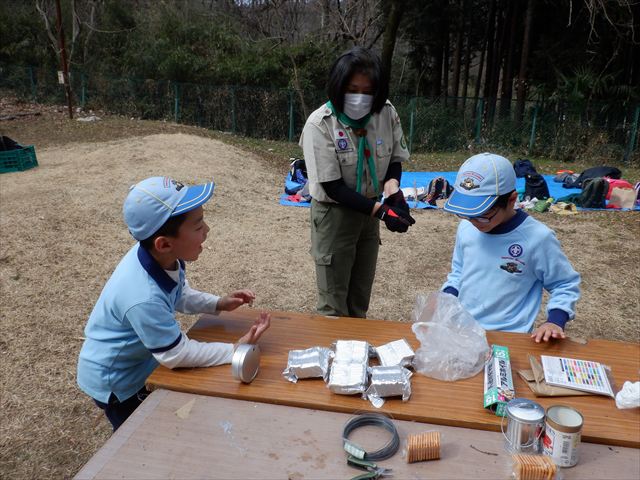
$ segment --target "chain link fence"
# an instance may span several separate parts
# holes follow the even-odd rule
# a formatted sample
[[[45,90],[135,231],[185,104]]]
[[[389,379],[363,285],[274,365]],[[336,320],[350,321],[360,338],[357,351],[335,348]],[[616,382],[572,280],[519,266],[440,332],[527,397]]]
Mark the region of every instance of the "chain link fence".
[[[549,157],[562,160],[585,159],[639,163],[638,145],[640,105],[620,105],[597,102],[575,106],[557,99],[540,102],[526,102],[521,116],[514,101],[495,99],[447,97],[432,98],[397,95],[391,98],[401,118],[408,144],[412,152],[436,152],[465,150],[472,147],[500,152]],[[297,92],[292,90],[234,86],[222,86],[180,83],[164,80],[143,80],[128,78],[115,78],[72,72],[70,78],[75,104],[86,109],[97,109],[143,119],[161,119],[259,138],[296,141],[304,125],[307,115],[326,100],[323,92]],[[45,103],[65,103],[64,88],[58,84],[57,72],[38,68],[0,64],[0,88],[12,91],[22,99]]]

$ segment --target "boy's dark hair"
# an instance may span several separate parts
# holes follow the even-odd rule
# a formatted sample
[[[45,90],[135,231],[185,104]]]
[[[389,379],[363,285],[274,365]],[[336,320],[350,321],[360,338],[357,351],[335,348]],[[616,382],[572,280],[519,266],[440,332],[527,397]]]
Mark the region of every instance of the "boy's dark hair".
[[[494,208],[495,207],[503,209],[506,208],[509,202],[509,200],[512,194],[515,190],[510,191],[510,192],[503,194],[499,196],[494,204]]]
[[[375,92],[372,107],[372,113],[379,113],[382,109],[388,97],[389,91],[389,84],[388,77],[383,70],[381,61],[379,57],[374,51],[366,49],[362,47],[355,47],[341,54],[333,64],[330,71],[327,86],[327,95],[336,110],[343,113],[345,89],[353,74],[360,73],[368,76],[371,81]]]
[[[154,247],[155,239],[160,236],[178,237],[179,227],[184,223],[186,217],[186,213],[170,217],[156,232],[146,239],[140,241],[141,246],[150,252]]]

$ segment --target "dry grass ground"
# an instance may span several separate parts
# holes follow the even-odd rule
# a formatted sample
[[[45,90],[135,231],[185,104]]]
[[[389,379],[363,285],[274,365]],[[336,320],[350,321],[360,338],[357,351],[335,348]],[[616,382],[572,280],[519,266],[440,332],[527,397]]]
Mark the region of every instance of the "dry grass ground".
[[[193,287],[222,294],[244,285],[258,292],[257,308],[313,312],[315,300],[313,267],[309,257],[308,209],[280,207],[277,202],[290,154],[297,152],[293,145],[273,142],[244,141],[227,135],[159,122],[144,122],[112,117],[88,125],[69,120],[55,112],[0,123],[0,133],[36,146],[40,167],[28,171],[0,175],[0,271],[1,307],[0,477],[5,478],[60,478],[73,476],[110,435],[110,426],[90,400],[75,385],[75,369],[86,319],[112,269],[133,243],[122,222],[121,205],[130,184],[153,174],[169,175],[189,183],[215,178],[217,191],[205,210],[211,231],[201,258],[188,268]],[[638,342],[640,272],[638,268],[640,224],[638,214],[588,212],[572,217],[536,215],[555,230],[575,268],[583,274],[582,295],[576,320],[567,328],[570,335]],[[408,322],[416,292],[438,289],[448,272],[457,220],[441,211],[417,211],[416,224],[406,236],[383,231],[379,263],[370,312],[371,317]],[[185,329],[196,319],[180,317]]]

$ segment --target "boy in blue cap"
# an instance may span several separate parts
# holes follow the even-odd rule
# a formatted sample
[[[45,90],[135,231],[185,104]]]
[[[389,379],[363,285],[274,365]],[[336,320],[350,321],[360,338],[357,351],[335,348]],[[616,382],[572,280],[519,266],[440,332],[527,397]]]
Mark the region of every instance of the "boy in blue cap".
[[[85,340],[79,356],[77,375],[78,384],[105,413],[115,431],[131,414],[146,396],[145,381],[159,363],[169,368],[184,367],[207,367],[231,362],[234,344],[196,342],[182,333],[175,317],[175,311],[191,314],[233,310],[244,304],[253,302],[255,294],[246,288],[221,297],[192,289],[185,278],[185,261],[195,261],[202,251],[209,229],[204,220],[203,205],[212,197],[214,182],[193,186],[186,186],[167,177],[151,177],[131,187],[123,208],[125,221],[132,236],[138,241],[122,259],[107,282],[89,318],[85,331]],[[270,315],[263,312],[249,330],[237,343],[255,343],[270,325]]]
[[[551,338],[564,339],[564,325],[575,317],[575,305],[580,295],[580,276],[572,267],[552,230],[523,211],[513,208],[517,199],[515,171],[506,158],[490,153],[483,153],[468,158],[458,171],[452,194],[443,208],[463,219],[458,227],[452,261],[452,268],[442,290],[459,297],[461,304],[485,329],[515,332],[531,332],[541,304],[543,288],[550,293],[547,308],[547,320],[530,335],[536,342],[547,341]]]

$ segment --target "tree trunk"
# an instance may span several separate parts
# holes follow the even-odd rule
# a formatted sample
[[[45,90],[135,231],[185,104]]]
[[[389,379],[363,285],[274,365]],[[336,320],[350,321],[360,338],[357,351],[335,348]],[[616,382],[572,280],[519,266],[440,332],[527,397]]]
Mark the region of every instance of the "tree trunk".
[[[463,46],[463,37],[462,33],[464,25],[464,20],[465,0],[459,0],[458,4],[459,8],[458,15],[458,19],[456,27],[456,35],[455,50],[453,58],[452,75],[453,73],[451,94],[454,98],[454,109],[457,105],[457,99],[459,90],[461,63],[461,58]]]
[[[468,84],[470,67],[471,59],[471,40],[470,33],[468,29],[466,29],[465,42],[466,42],[465,49],[465,65],[463,77],[463,87],[462,94],[463,110],[466,105],[466,99],[468,92]],[[465,9],[464,14],[465,21],[463,25],[467,25],[466,19],[467,15],[466,8],[466,2],[464,2]]]
[[[475,101],[474,99],[473,115],[475,116],[477,111],[477,107],[478,101],[480,97],[481,84],[484,66],[485,62],[486,42],[486,35],[482,42],[482,46],[481,53],[476,81],[474,95]]]
[[[528,0],[527,7],[525,15],[524,30],[522,45],[520,65],[517,86],[516,122],[519,124],[522,121],[524,112],[526,97],[526,75],[528,59],[532,20],[535,3],[535,0]]]
[[[500,73],[506,63],[506,54],[507,34],[508,30],[507,27],[510,23],[509,16],[512,10],[512,6],[514,2],[507,2],[506,6],[502,1],[497,14],[496,48],[494,69],[493,69],[491,89],[490,115],[493,120],[495,114],[496,106],[500,84]]]
[[[443,75],[442,80],[443,91],[445,99],[445,106],[447,103],[448,92],[449,84],[449,74],[450,58],[449,54],[450,48],[449,34],[448,21],[446,27],[443,31],[443,66],[442,71]]]
[[[501,108],[500,115],[504,117],[508,116],[511,108],[513,77],[513,59],[515,51],[515,41],[517,29],[517,20],[519,12],[518,10],[519,2],[512,2],[510,5],[510,12],[508,20],[510,24],[510,32],[505,64],[503,74],[501,101]]]
[[[392,65],[392,61],[399,24],[405,9],[405,0],[392,0],[389,13],[387,18],[384,32],[381,58],[384,75],[389,79]]]

